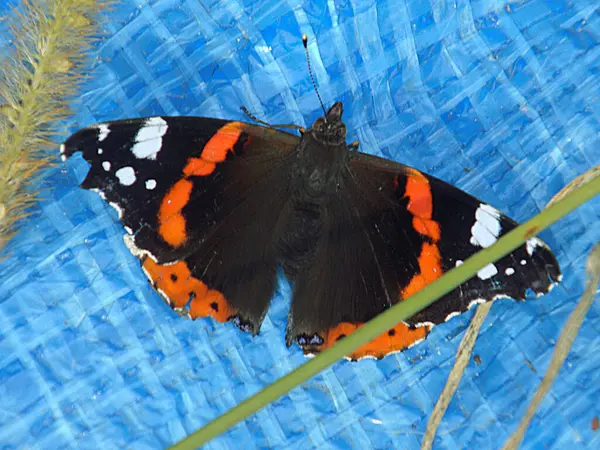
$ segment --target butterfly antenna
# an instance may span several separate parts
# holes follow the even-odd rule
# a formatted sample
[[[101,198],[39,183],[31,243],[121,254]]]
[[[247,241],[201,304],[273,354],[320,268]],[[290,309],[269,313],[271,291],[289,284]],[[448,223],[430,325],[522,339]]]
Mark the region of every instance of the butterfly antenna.
[[[242,105],[240,108],[242,112],[252,120],[258,123],[267,127],[272,128],[272,126],[268,123],[260,119],[250,112],[246,107]]]
[[[246,115],[252,120],[268,128],[286,128],[295,129],[299,130],[303,135],[305,128],[294,124],[271,124],[267,122],[260,119],[250,112],[243,104],[240,108],[242,112]]]
[[[313,75],[308,49],[307,47],[308,39],[306,34],[303,34],[302,37],[303,47],[304,45],[305,50],[309,73],[312,81],[313,86],[325,115],[325,121],[326,119],[326,111],[321,97],[317,88],[317,86]]]

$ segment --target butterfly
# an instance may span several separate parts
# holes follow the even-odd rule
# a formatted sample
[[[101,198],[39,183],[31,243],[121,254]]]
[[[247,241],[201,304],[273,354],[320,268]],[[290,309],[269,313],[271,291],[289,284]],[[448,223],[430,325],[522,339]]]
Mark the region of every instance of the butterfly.
[[[79,151],[91,167],[81,187],[95,191],[116,209],[126,232],[124,240],[131,252],[141,260],[142,268],[153,286],[172,308],[189,318],[210,317],[220,322],[233,321],[242,331],[258,334],[276,287],[277,270],[280,266],[293,287],[286,333],[286,345],[297,343],[306,354],[314,354],[334,344],[386,309],[417,292],[518,225],[491,206],[449,184],[414,168],[358,151],[358,142],[347,144],[342,102],[336,102],[326,111],[311,73],[306,36],[302,35],[309,71],[324,114],[308,129],[292,125],[301,135],[290,134],[257,119],[242,108],[258,124],[201,117],[151,117],[102,123],[79,130],[60,147],[63,161]],[[562,277],[557,261],[546,244],[536,237],[500,260],[481,269],[477,275],[416,314],[347,356],[352,360],[368,357],[378,358],[405,349],[424,339],[433,327],[479,303],[505,297],[523,300],[528,289],[539,295],[549,292]]]
[[[298,343],[307,355],[325,349],[389,307],[406,299],[518,225],[491,206],[439,179],[396,162],[357,151],[358,143],[347,144],[342,102],[336,103],[299,136],[266,126],[242,122],[198,117],[153,117],[109,122],[87,127],[75,133],[60,147],[63,160],[80,151],[91,167],[81,187],[96,191],[116,209],[126,232],[124,239],[131,252],[141,260],[142,267],[150,282],[173,309],[192,318],[211,317],[220,322],[233,321],[241,330],[257,335],[276,287],[277,269],[281,266],[293,289],[286,333],[286,344]],[[546,293],[561,279],[560,267],[550,249],[536,236],[510,254],[478,271],[477,275],[426,308],[355,351],[349,358],[378,357],[407,348],[424,339],[432,328],[478,303],[504,297],[524,300],[528,288],[538,295]]]

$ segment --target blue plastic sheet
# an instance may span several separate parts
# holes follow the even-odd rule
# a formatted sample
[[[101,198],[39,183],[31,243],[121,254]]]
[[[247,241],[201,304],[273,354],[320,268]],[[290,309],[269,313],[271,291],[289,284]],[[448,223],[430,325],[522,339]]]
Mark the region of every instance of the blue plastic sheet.
[[[90,76],[80,97],[71,104],[75,112],[64,133],[95,122],[152,115],[195,115],[242,119],[241,104],[269,122],[308,125],[321,113],[307,70],[300,35],[306,32],[316,81],[326,104],[343,100],[350,141],[358,138],[364,151],[401,161],[458,185],[520,220],[528,219],[571,179],[600,162],[600,2],[596,0],[314,1],[297,2],[265,1],[131,0],[119,2],[103,21],[105,36],[93,49]],[[290,287],[282,279],[260,335],[253,339],[230,324],[220,325],[208,320],[186,321],[171,312],[149,285],[136,260],[125,247],[116,213],[95,194],[77,188],[88,167],[79,157],[48,172],[44,200],[34,208],[0,264],[0,448],[163,448],[176,442],[305,361],[298,347],[285,348],[284,337]],[[405,352],[379,361],[340,362],[207,445],[208,449],[267,448],[418,448],[428,419],[453,363],[455,351],[472,314],[468,313],[434,329],[428,340]],[[556,252],[565,274],[564,284],[540,300],[523,303],[497,301],[474,348],[482,363],[471,362],[437,433],[435,449],[498,448],[517,426],[549,362],[558,333],[582,291],[586,253],[600,237],[600,202],[594,199],[541,235]],[[593,305],[565,365],[530,426],[523,449],[600,449],[600,439],[591,424],[600,413],[600,309]]]

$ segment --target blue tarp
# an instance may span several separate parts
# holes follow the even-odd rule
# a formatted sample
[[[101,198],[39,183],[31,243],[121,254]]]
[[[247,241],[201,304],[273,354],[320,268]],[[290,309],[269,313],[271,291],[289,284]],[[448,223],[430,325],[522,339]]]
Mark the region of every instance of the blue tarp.
[[[317,84],[326,104],[343,100],[350,141],[359,139],[363,151],[395,159],[440,177],[482,198],[520,221],[533,215],[573,177],[600,163],[600,0],[495,0],[263,1],[131,0],[117,3],[103,20],[104,36],[92,51],[92,68],[81,95],[71,103],[75,115],[64,126],[65,134],[95,122],[152,115],[195,115],[242,119],[241,104],[269,122],[308,125],[321,113],[307,70],[300,35],[306,32]],[[0,265],[0,448],[161,449],[184,437],[304,362],[300,349],[283,343],[290,288],[282,279],[259,337],[251,338],[230,324],[220,325],[208,320],[186,321],[171,311],[148,284],[137,261],[125,247],[116,213],[95,194],[76,187],[88,168],[79,157],[48,172],[43,201],[32,209]],[[418,448],[428,419],[453,363],[455,353],[472,312],[436,327],[427,340],[405,352],[380,361],[340,362],[210,443],[208,449],[295,448]],[[595,199],[541,234],[554,250],[566,276],[562,285],[540,300],[520,304],[507,300],[495,303],[474,349],[482,362],[470,364],[437,434],[435,449],[498,448],[515,429],[547,367],[560,329],[583,290],[585,258],[593,243],[600,239],[600,202]],[[600,439],[591,424],[600,413],[600,309],[595,303],[591,309],[565,365],[530,426],[522,447],[528,449],[600,449]]]

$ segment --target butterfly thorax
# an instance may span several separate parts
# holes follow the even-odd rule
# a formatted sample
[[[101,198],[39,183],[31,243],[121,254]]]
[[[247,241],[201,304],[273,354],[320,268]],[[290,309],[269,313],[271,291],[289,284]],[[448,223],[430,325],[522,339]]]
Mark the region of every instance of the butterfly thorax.
[[[344,185],[344,181],[348,159],[348,147],[346,143],[346,128],[341,119],[342,109],[342,103],[337,101],[324,116],[317,119],[312,126],[303,135],[297,147],[296,161],[292,170],[293,181],[292,186],[292,196],[301,199],[320,203],[327,202]]]

